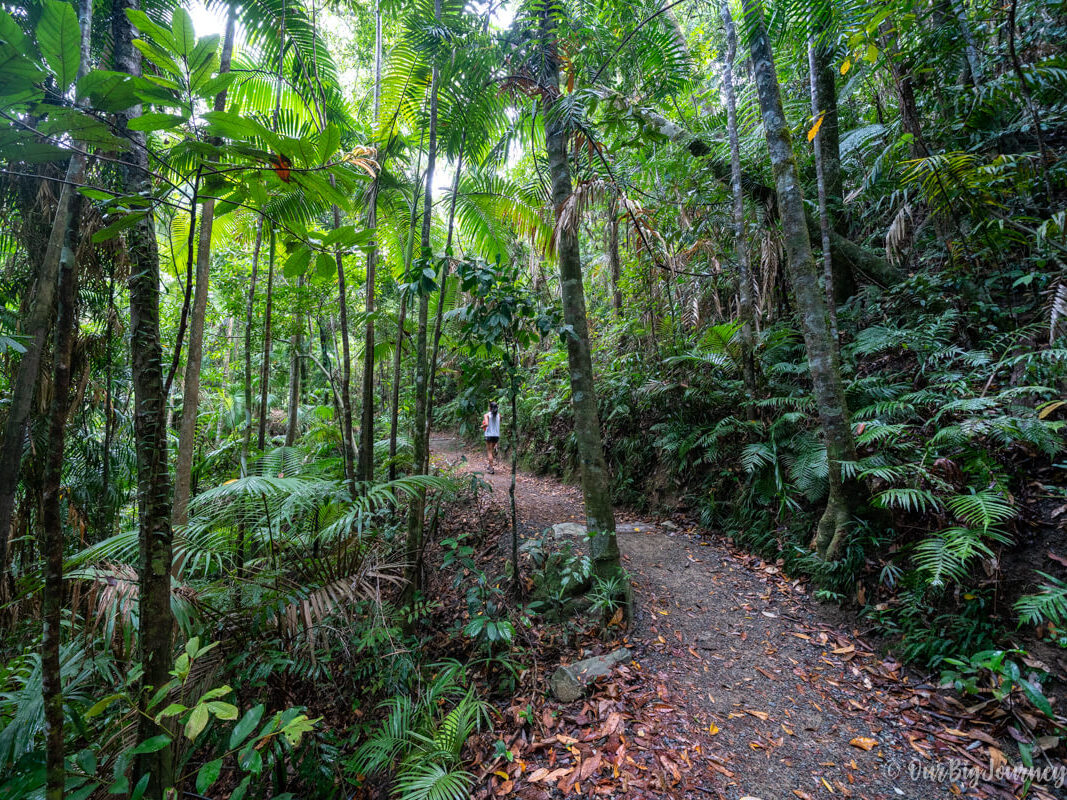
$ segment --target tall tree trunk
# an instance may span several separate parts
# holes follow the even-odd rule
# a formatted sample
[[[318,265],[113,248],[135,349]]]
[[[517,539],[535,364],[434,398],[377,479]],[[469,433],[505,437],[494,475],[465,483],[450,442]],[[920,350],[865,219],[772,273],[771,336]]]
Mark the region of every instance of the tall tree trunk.
[[[427,406],[427,420],[426,424],[427,436],[432,432],[436,380],[441,337],[443,329],[443,319],[452,254],[452,245],[457,197],[462,169],[466,138],[464,131],[455,173],[447,227],[445,259],[441,266],[439,299],[434,326],[432,350],[429,365],[429,382]],[[423,467],[424,471],[428,471],[428,461]]]
[[[253,422],[252,345],[252,321],[255,317],[255,301],[259,262],[262,246],[264,220],[262,216],[258,218],[254,244],[249,289],[246,307],[244,338],[244,373],[243,377],[244,403],[244,434],[241,455],[241,476],[247,475]]]
[[[848,295],[852,287],[838,286],[846,281],[834,273],[830,242],[831,228],[827,197],[828,191],[825,156],[823,150],[821,126],[828,121],[828,112],[821,109],[818,77],[820,70],[817,53],[817,42],[813,35],[809,38],[808,51],[812,117],[815,125],[820,126],[814,137],[814,158],[816,171],[817,201],[819,224],[823,282],[832,337],[837,338],[836,304],[835,299],[839,292]],[[851,275],[846,282],[851,285]]]
[[[268,397],[271,372],[273,283],[276,250],[276,236],[274,224],[271,222],[268,243],[268,271],[266,289],[266,302],[264,322],[264,337],[260,375],[259,419],[258,426],[257,449],[262,452],[266,445],[266,437],[267,421],[269,414],[269,402]]]
[[[375,308],[375,289],[378,254],[376,235],[368,249],[365,285],[365,307],[366,317],[364,341],[364,361],[363,368],[358,480],[368,483],[374,479],[374,414],[375,410],[374,383],[375,348],[375,326],[373,316]],[[375,31],[374,96],[373,116],[376,126],[379,119],[382,72],[382,20],[380,2],[375,2]],[[381,177],[375,176],[368,201],[367,227],[374,232],[377,224],[377,200]]]
[[[622,316],[622,294],[620,285],[621,277],[621,264],[619,244],[619,231],[618,208],[619,197],[616,193],[612,193],[608,207],[608,257],[610,269],[612,304],[616,316]]]
[[[147,702],[152,687],[160,687],[168,681],[172,662],[171,564],[172,560],[172,532],[170,523],[171,487],[167,464],[166,415],[159,319],[159,260],[153,217],[147,214],[125,235],[129,270],[131,374],[135,397],[134,432],[137,462],[140,541],[139,641],[142,664],[142,697]],[[122,157],[122,174],[125,192],[136,196],[152,192],[145,133],[128,129],[128,122],[141,115],[141,106],[134,106],[119,115],[120,128],[133,145]],[[141,74],[141,54],[133,45],[135,33],[125,11],[138,7],[137,0],[112,0],[112,50],[116,70],[136,76]],[[135,768],[136,775],[151,774],[146,797],[155,800],[174,784],[173,748],[169,745],[157,751],[140,755]],[[158,733],[159,727],[148,714],[140,716],[138,735],[142,741]]]
[[[45,713],[47,800],[62,800],[65,786],[64,737],[64,718],[60,652],[62,628],[64,542],[60,498],[66,425],[71,395],[71,359],[75,334],[76,268],[74,253],[80,200],[72,202],[75,223],[67,227],[59,276],[57,325],[55,329],[53,369],[53,394],[49,410],[48,444],[42,498],[42,532],[40,548],[45,564],[42,598],[42,690]]]
[[[335,250],[335,260],[338,276],[339,318],[340,322],[342,375],[341,380],[342,432],[346,480],[352,497],[356,496],[356,463],[351,400],[351,361],[347,301],[347,287],[342,253],[339,247]],[[336,206],[332,208],[334,229],[340,228],[341,223],[340,209]],[[335,180],[331,175],[331,184]]]
[[[297,327],[290,339],[290,358],[289,391],[287,422],[285,441],[285,447],[291,447],[295,444],[299,423],[299,411],[301,400],[301,366],[303,358],[303,316],[299,315],[297,321]],[[302,275],[299,282],[299,289],[303,288],[304,281]]]
[[[413,438],[415,472],[422,472],[426,467],[429,455],[427,430],[428,355],[427,351],[429,294],[420,290],[418,298],[418,315],[415,354],[416,358],[414,388],[415,410]],[[421,271],[431,267],[433,257],[430,240],[433,204],[433,183],[437,151],[437,124],[439,73],[435,52],[431,76],[429,126],[423,215],[418,264]],[[421,566],[419,562],[422,550],[425,503],[425,489],[419,488],[411,499],[408,509],[406,546],[407,599],[411,601],[421,585]],[[434,0],[435,20],[441,22],[441,0]]]
[[[222,371],[222,386],[224,391],[228,391],[230,383],[232,358],[234,353],[233,342],[233,336],[235,321],[234,316],[229,316],[220,331],[220,336],[225,340]],[[224,416],[220,413],[217,419],[216,432],[216,439],[221,441],[223,434],[223,424]]]
[[[846,485],[840,462],[854,460],[856,453],[846,405],[837,343],[831,333],[825,297],[820,289],[812,253],[788,122],[785,116],[769,38],[764,27],[762,3],[758,0],[744,0],[744,10],[752,25],[750,45],[756,84],[775,181],[789,271],[805,340],[814,395],[827,451],[829,495],[826,508],[812,542],[820,555],[832,559],[843,542],[850,516],[853,487]]]
[[[821,172],[820,185],[819,220],[828,291],[832,299],[831,312],[833,316],[833,302],[844,303],[856,291],[856,282],[849,261],[833,258],[833,232],[843,233],[843,184],[840,155],[840,128],[834,62],[832,4],[827,0],[821,0],[815,8],[809,45],[809,75],[813,121],[821,121],[814,142],[817,173]]]
[[[757,396],[757,387],[754,356],[755,346],[753,327],[754,314],[752,292],[752,278],[750,270],[746,228],[735,89],[733,77],[733,65],[736,58],[737,37],[728,2],[722,0],[720,11],[727,37],[727,50],[724,67],[724,87],[727,111],[727,129],[730,148],[732,206],[735,250],[738,262],[739,302],[741,322],[742,376],[750,401],[745,407],[748,420],[754,420],[756,415],[755,401]]]
[[[883,46],[886,53],[897,94],[902,130],[911,135],[910,152],[912,158],[922,158],[928,156],[930,152],[924,137],[916,102],[910,68],[906,64],[902,64],[902,57],[897,42],[897,36],[888,20],[881,23],[880,29]]]
[[[395,480],[397,472],[396,465],[400,388],[402,376],[401,366],[407,307],[409,299],[405,293],[401,292],[398,316],[396,345],[394,353],[389,448],[389,464],[388,475],[390,481]],[[414,191],[409,224],[408,242],[404,258],[404,273],[406,282],[412,260],[414,231],[418,218],[419,205],[424,183],[421,171],[422,138],[420,134],[420,147],[415,172],[417,184]]]
[[[575,433],[581,470],[584,505],[594,571],[600,578],[623,577],[616,537],[610,479],[603,449],[594,380],[577,227],[570,225],[557,225],[557,247],[564,320],[571,330],[566,334]],[[551,200],[558,217],[572,191],[570,168],[567,156],[568,132],[554,106],[559,98],[559,62],[555,47],[554,20],[546,13],[542,18],[542,36],[548,56],[546,84],[546,110],[544,116],[544,129],[551,184]]]
[[[199,237],[196,260],[195,291],[190,322],[177,455],[176,460],[172,521],[175,526],[186,524],[192,479],[192,463],[196,440],[196,424],[199,408],[200,381],[203,353],[203,341],[209,292],[209,280],[215,199],[207,199],[203,204],[200,216]],[[229,72],[234,41],[236,13],[232,6],[227,17],[220,62],[219,74]],[[225,111],[227,93],[224,89],[215,96],[214,111]]]

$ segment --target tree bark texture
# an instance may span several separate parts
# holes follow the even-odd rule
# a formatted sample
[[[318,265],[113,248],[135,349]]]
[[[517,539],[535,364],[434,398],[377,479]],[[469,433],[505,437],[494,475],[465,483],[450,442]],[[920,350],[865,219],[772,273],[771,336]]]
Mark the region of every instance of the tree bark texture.
[[[747,419],[755,419],[755,401],[757,397],[757,387],[754,356],[755,350],[753,296],[752,278],[749,265],[739,140],[736,106],[736,95],[733,77],[733,66],[736,56],[737,41],[735,27],[729,9],[728,3],[723,0],[720,11],[726,33],[727,43],[723,82],[727,112],[727,130],[730,148],[732,208],[735,250],[738,263],[739,307],[741,322],[742,376],[750,401],[746,408]]]
[[[269,386],[271,374],[272,328],[273,282],[276,251],[276,237],[274,225],[270,225],[268,244],[268,271],[266,289],[266,302],[264,322],[264,337],[260,375],[259,419],[258,425],[257,448],[261,452],[265,449],[266,441],[267,420],[269,415]]]
[[[415,410],[413,438],[415,472],[422,472],[427,466],[429,455],[429,437],[426,429],[428,389],[428,293],[420,291],[418,297],[418,314],[416,334],[414,394]],[[432,264],[432,253],[430,240],[433,204],[432,190],[437,152],[437,129],[439,70],[435,60],[431,75],[429,126],[428,133],[426,183],[418,264],[420,273]],[[406,551],[407,596],[410,600],[421,586],[421,567],[419,563],[422,547],[425,507],[425,489],[419,489],[411,499],[408,509]],[[435,0],[435,20],[441,21],[441,0]],[[421,284],[421,273],[417,282]]]
[[[215,199],[207,199],[201,209],[195,273],[195,286],[190,323],[183,387],[182,413],[179,423],[179,438],[175,469],[172,521],[175,526],[186,524],[192,481],[192,464],[196,441],[196,424],[199,408],[200,379],[202,366],[204,333],[209,292],[209,280]],[[228,14],[220,60],[219,74],[229,72],[235,33],[236,12],[232,8]],[[224,111],[226,103],[226,91],[222,90],[214,99],[214,111]]]
[[[159,257],[152,215],[147,215],[125,234],[129,266],[131,377],[134,388],[134,434],[137,465],[140,542],[139,641],[143,670],[142,697],[147,700],[150,689],[167,683],[172,663],[171,563],[172,559],[171,488],[167,462],[166,417],[159,318]],[[145,134],[127,129],[128,121],[141,115],[141,106],[135,106],[119,115],[120,128],[133,145],[122,157],[122,175],[125,192],[136,195],[152,191]],[[135,31],[124,12],[137,7],[137,0],[112,0],[112,50],[116,70],[137,76],[141,73],[141,54],[133,45]],[[163,797],[164,790],[174,784],[173,748],[169,746],[138,757],[135,775],[151,774],[146,796],[152,800]],[[142,741],[158,733],[158,725],[148,716],[140,717],[138,736]]]
[[[784,112],[769,38],[764,27],[761,0],[744,0],[744,13],[752,18],[751,55],[766,137],[774,174],[788,267],[806,346],[815,399],[828,456],[829,474],[829,495],[826,509],[819,523],[813,543],[820,555],[831,559],[842,544],[850,517],[850,494],[841,469],[841,462],[855,460],[855,445],[849,423],[836,340],[832,337],[825,297],[819,285],[804,210],[804,203],[792,147],[790,131]]]
[[[44,584],[42,594],[42,690],[45,714],[46,761],[46,800],[61,800],[65,790],[64,714],[60,651],[62,632],[64,538],[61,509],[61,490],[66,423],[70,405],[73,340],[75,336],[76,268],[74,253],[80,201],[80,195],[70,204],[74,222],[66,225],[58,279],[58,305],[54,341],[53,370],[53,394],[49,409],[48,442],[43,488],[40,550],[44,560]]]
[[[610,479],[603,448],[594,382],[577,227],[557,224],[557,242],[564,321],[570,329],[566,334],[575,433],[581,470],[583,497],[595,574],[603,579],[623,575],[616,538]],[[551,200],[558,216],[573,191],[567,153],[568,132],[554,110],[555,101],[559,98],[559,62],[554,47],[546,41],[548,67],[544,129],[551,184]],[[546,33],[554,39],[549,28]]]

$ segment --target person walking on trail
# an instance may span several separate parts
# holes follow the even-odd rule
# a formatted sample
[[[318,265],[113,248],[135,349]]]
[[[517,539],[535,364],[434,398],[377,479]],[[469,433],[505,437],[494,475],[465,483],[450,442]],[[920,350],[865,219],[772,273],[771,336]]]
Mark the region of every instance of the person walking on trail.
[[[500,418],[497,401],[490,401],[489,410],[483,417],[482,424],[487,451],[488,461],[488,474],[495,474],[495,458],[497,445],[500,437]]]

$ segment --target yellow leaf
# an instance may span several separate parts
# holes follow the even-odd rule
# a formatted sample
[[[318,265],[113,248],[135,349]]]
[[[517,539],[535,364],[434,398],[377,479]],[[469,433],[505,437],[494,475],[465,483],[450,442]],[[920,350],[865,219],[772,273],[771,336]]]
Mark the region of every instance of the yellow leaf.
[[[508,774],[502,770],[498,770],[493,772],[493,774],[500,777],[501,779],[506,780],[509,778]]]
[[[873,44],[868,44],[865,55],[865,58],[868,62],[873,64],[877,60],[879,52],[877,47]]]
[[[825,117],[825,112],[821,113],[821,114],[807,134],[807,139],[810,143],[815,137],[817,135]]]
[[[830,793],[834,793],[834,790],[831,785],[827,782],[825,778],[820,779],[823,784]]]
[[[850,69],[852,65],[851,59],[846,59],[842,65],[840,71],[842,75],[847,74]]]
[[[878,745],[878,741],[876,739],[868,737],[856,737],[850,740],[849,744],[853,746],[864,750],[869,751]]]
[[[719,734],[720,730],[716,724],[711,723],[709,727],[709,734],[714,735]]]
[[[1044,419],[1057,409],[1065,405],[1065,401],[1054,401],[1044,406],[1039,412],[1039,418]]]

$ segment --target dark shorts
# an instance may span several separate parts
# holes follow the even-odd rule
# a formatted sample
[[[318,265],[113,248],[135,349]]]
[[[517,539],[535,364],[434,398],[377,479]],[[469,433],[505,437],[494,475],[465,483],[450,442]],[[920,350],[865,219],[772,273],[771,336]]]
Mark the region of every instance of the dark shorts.
[[[485,436],[485,441],[488,443],[494,443],[492,444],[498,443],[500,436]]]

